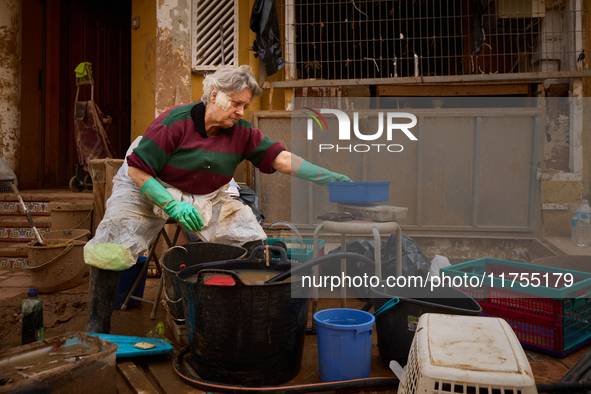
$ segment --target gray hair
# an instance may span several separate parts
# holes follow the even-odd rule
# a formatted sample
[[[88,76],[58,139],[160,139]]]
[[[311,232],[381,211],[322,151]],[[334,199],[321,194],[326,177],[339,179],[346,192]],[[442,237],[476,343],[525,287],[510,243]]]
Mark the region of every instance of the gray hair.
[[[213,87],[229,95],[240,92],[245,89],[251,90],[252,97],[258,97],[262,95],[262,90],[258,84],[252,72],[252,68],[246,64],[238,67],[234,66],[222,66],[215,72],[206,76],[203,82],[203,95],[201,100],[206,106],[209,102],[211,93]]]

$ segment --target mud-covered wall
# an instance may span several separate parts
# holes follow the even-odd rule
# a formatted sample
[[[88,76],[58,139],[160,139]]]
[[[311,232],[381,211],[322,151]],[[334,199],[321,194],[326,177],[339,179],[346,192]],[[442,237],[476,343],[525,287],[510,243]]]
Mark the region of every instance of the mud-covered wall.
[[[154,118],[155,108],[155,84],[156,62],[156,6],[157,0],[132,0],[132,18],[137,18],[138,28],[132,29],[131,38],[132,42],[131,49],[131,128],[131,141],[143,134]]]
[[[19,153],[21,126],[20,122],[21,72],[21,53],[22,0],[0,0],[0,155],[15,172],[19,175]]]
[[[572,98],[570,111],[574,113],[573,117],[559,116],[555,119],[547,119],[546,136],[544,146],[544,152],[540,182],[542,213],[541,234],[547,236],[570,237],[571,231],[571,220],[582,199],[591,199],[590,185],[591,179],[591,102],[588,77],[581,79],[574,79],[569,94]],[[569,169],[559,171],[548,166],[560,149],[567,149],[571,157]]]
[[[191,102],[191,0],[158,0],[156,12],[157,23],[156,36],[156,79],[155,83],[156,105],[156,115],[162,113],[172,105]]]
[[[582,144],[583,148],[583,182],[582,186],[583,192],[583,197],[591,201],[591,108],[586,107],[584,111]],[[583,31],[591,31],[591,0],[583,0],[582,9],[586,11],[583,12]],[[586,55],[583,66],[586,70],[591,69],[591,36],[588,34],[583,34],[583,43]],[[584,78],[583,96],[585,97],[585,104],[591,103],[591,78]]]
[[[579,168],[579,172],[572,173],[559,179],[550,171],[544,173],[541,178],[541,197],[543,205],[542,225],[541,231],[544,236],[554,236],[569,237],[571,229],[571,218],[583,199],[591,200],[591,78],[582,78],[581,82],[572,84],[569,96],[582,98],[579,102],[583,108],[577,108],[582,119],[574,126],[579,129],[580,138],[572,140],[574,136],[569,133],[568,128],[562,127],[569,123],[563,121],[563,125],[555,124],[555,128],[551,130],[551,140],[545,144],[544,155],[545,160],[551,159],[552,152],[556,153],[568,143],[570,151],[579,148],[582,154],[578,157],[573,157],[571,170]],[[582,31],[589,31],[591,27],[591,0],[582,0],[581,4],[582,14]],[[583,49],[587,55],[580,66],[584,70],[591,70],[591,37],[587,34],[583,34]],[[573,155],[572,151],[568,152]]]

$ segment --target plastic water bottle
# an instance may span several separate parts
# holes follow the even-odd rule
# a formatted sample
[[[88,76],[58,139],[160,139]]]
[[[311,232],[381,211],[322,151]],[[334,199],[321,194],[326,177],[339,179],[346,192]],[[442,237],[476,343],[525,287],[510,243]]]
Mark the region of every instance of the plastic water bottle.
[[[581,246],[591,246],[591,208],[587,200],[583,200],[581,205],[578,207],[572,220],[572,226],[571,237],[573,241],[576,245]]]
[[[23,300],[22,305],[22,338],[21,343],[23,345],[37,341],[43,340],[43,300],[38,295],[36,288],[31,288],[28,293],[28,297]]]

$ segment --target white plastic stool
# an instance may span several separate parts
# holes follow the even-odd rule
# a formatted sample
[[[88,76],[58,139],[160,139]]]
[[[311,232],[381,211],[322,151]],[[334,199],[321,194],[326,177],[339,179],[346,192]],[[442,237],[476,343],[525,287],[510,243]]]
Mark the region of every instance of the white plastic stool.
[[[381,244],[380,233],[389,234],[396,232],[396,276],[401,276],[402,272],[402,266],[401,262],[402,256],[402,236],[401,229],[397,222],[392,221],[386,222],[382,222],[358,220],[344,222],[324,221],[316,227],[314,234],[313,254],[313,258],[318,257],[319,251],[319,234],[322,229],[331,232],[341,234],[341,252],[346,252],[346,235],[373,235],[375,243],[374,251],[375,257],[375,274],[381,282],[382,277],[381,264]],[[313,286],[313,313],[317,312],[318,296],[318,288]],[[346,308],[346,289],[343,285],[341,288],[341,306]],[[341,259],[341,270],[346,276],[346,259]],[[314,266],[313,271],[313,276],[318,277],[318,266]]]

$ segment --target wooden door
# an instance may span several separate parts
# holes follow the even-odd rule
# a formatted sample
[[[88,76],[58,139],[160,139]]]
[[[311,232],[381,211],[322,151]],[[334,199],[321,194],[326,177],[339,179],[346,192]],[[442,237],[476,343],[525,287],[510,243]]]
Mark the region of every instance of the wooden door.
[[[105,0],[57,0],[49,2],[36,0],[23,0],[23,11],[21,137],[20,168],[19,181],[21,189],[66,187],[74,172],[75,165],[79,163],[74,139],[73,112],[76,89],[74,70],[78,63],[85,61],[92,62],[95,81],[95,100],[102,110],[114,120],[108,131],[108,137],[119,158],[129,146],[130,130],[130,58],[131,54],[130,35],[131,3],[127,1]],[[81,95],[81,99],[89,99],[90,88],[86,88]]]
[[[76,92],[76,83],[74,70],[78,64],[85,61],[92,63],[92,72],[95,83],[94,92],[94,100],[105,114],[111,116],[113,120],[107,131],[108,138],[118,157],[122,157],[129,145],[130,131],[130,58],[131,54],[130,37],[131,3],[116,1],[72,1],[70,5],[69,28],[69,38],[68,83],[68,106],[71,110],[68,117],[69,165],[73,169],[79,162],[75,144],[74,115],[73,111]],[[81,85],[79,100],[90,100],[90,85]]]
[[[43,42],[40,38],[44,36],[45,26],[45,5],[37,0],[23,0],[23,10],[28,10],[23,15],[22,36],[21,97],[21,117],[20,170],[18,176],[20,190],[40,188],[43,171],[44,119],[43,91],[44,83],[44,69]]]

